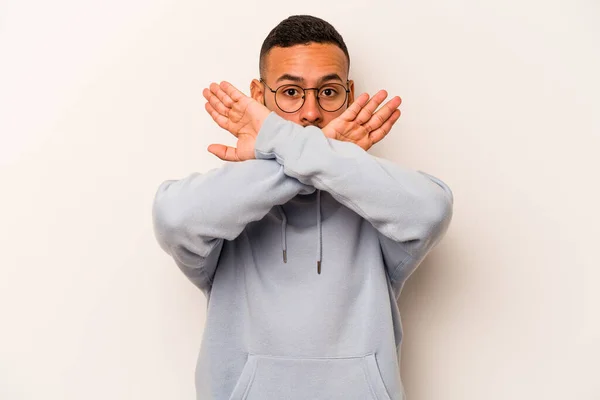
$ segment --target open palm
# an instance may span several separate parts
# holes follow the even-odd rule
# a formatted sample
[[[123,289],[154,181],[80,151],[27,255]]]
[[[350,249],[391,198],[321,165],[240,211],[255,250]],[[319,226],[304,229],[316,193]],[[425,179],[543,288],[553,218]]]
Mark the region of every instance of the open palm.
[[[326,137],[344,141],[352,142],[367,150],[375,144],[380,141],[390,132],[392,127],[400,117],[401,113],[398,108],[401,103],[401,97],[395,96],[377,111],[378,106],[386,99],[388,94],[385,90],[380,90],[370,100],[368,94],[364,93],[358,97],[354,103],[343,113],[322,129]]]
[[[270,111],[264,105],[245,95],[228,82],[221,82],[221,84],[211,83],[210,88],[204,89],[203,94],[207,101],[206,110],[220,127],[230,132],[238,139],[236,147],[227,146],[222,144],[212,144],[208,147],[208,151],[225,161],[242,161],[255,158],[255,143],[260,127]]]

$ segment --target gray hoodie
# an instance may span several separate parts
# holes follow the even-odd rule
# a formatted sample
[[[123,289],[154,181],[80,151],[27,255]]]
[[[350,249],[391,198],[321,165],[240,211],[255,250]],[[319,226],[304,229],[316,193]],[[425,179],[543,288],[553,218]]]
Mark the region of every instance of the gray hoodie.
[[[204,173],[194,173],[184,179],[166,181],[158,188],[153,207],[154,230],[159,244],[207,298],[207,317],[195,374],[197,400],[399,400],[406,398],[400,375],[400,351],[402,328],[397,301],[405,281],[444,235],[452,219],[453,193],[441,180],[421,171],[414,171],[368,153],[355,144],[327,138],[317,126],[304,127],[286,120],[271,112],[261,127],[255,142],[255,159],[227,164]]]

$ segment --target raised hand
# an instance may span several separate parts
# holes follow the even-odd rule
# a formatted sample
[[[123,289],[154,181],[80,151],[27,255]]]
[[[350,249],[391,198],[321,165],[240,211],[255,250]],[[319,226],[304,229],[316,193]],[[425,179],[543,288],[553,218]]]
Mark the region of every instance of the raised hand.
[[[237,147],[232,147],[221,144],[211,144],[207,150],[221,159],[227,161],[242,161],[255,158],[255,141],[263,122],[270,112],[264,105],[245,95],[229,83],[224,81],[219,84],[213,83],[202,91],[207,102],[205,106],[206,110],[220,127],[228,131],[238,138]]]
[[[361,94],[349,108],[342,114],[327,125],[322,129],[326,137],[344,141],[352,142],[367,150],[386,136],[390,131],[392,127],[402,114],[398,108],[401,103],[401,98],[397,96],[388,101],[382,108],[376,111],[380,104],[386,99],[388,94],[385,90],[380,90],[369,101],[369,95],[366,93]]]

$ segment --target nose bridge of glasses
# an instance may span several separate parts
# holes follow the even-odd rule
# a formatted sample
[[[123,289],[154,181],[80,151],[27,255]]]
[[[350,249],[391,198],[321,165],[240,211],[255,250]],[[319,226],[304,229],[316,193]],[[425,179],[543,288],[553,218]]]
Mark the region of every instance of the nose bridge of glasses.
[[[303,94],[303,98],[306,96],[306,92],[309,91],[314,91],[315,97],[318,101],[319,97],[319,94],[320,88],[302,88],[304,92]]]

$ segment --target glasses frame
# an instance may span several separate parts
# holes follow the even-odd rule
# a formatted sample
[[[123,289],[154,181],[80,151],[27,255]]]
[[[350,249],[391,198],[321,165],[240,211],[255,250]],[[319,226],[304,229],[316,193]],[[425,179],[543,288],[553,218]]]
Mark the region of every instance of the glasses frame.
[[[319,106],[323,111],[328,112],[336,112],[342,108],[347,102],[349,97],[350,90],[341,83],[335,83],[340,85],[345,88],[345,100],[338,109],[331,111],[325,109],[321,106],[319,95],[319,91],[322,87],[316,88],[304,88],[296,84],[285,84],[281,85],[274,90],[260,77],[260,82],[262,82],[274,95],[275,102],[277,106],[282,112],[287,113],[295,113],[301,109],[305,103],[306,95],[306,91],[311,90],[315,90],[317,102]],[[278,103],[276,94],[279,89],[284,86],[295,86],[303,90],[302,102],[300,106],[296,110],[292,111],[287,111],[281,108]],[[347,80],[346,84],[349,84],[350,80]]]

